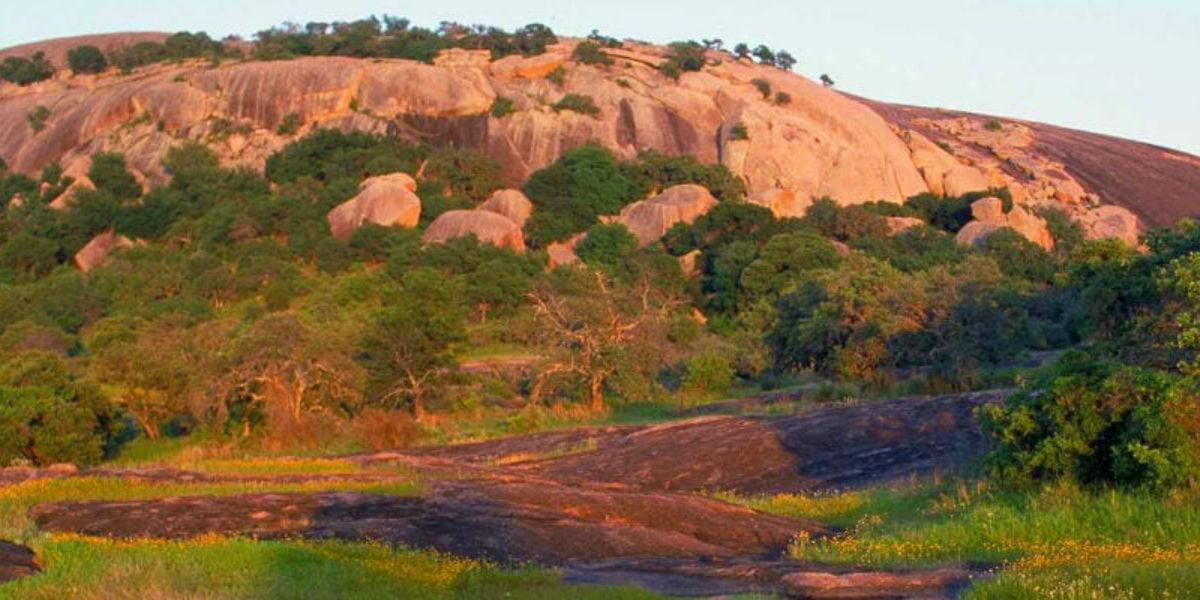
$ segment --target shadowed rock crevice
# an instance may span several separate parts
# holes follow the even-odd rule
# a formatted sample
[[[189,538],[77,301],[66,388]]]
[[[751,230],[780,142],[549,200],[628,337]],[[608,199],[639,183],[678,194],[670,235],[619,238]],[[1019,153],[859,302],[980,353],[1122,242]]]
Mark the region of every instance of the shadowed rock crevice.
[[[37,574],[41,570],[34,553],[31,549],[23,545],[5,541],[0,541],[0,583]]]

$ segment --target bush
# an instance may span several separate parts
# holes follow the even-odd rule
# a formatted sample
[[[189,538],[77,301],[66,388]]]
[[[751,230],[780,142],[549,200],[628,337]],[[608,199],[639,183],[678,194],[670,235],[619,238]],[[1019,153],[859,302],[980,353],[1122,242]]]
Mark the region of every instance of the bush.
[[[660,72],[675,80],[684,72],[702,70],[706,63],[705,50],[704,46],[694,41],[678,42],[670,44],[667,59],[660,67]]]
[[[567,72],[561,65],[546,75],[546,79],[557,86],[562,86],[565,82]]]
[[[36,52],[31,58],[13,57],[7,57],[0,64],[0,79],[23,86],[48,79],[54,75],[55,70],[52,64],[46,59],[43,52]]]
[[[295,113],[289,113],[283,117],[276,129],[277,134],[289,136],[298,132],[303,122],[299,114]]]
[[[1003,406],[991,405],[981,409],[983,428],[997,440],[998,447],[989,457],[989,467],[994,477],[1011,484],[1022,485],[1045,480],[1068,479],[1087,484],[1110,484],[1159,490],[1195,485],[1195,474],[1200,466],[1200,393],[1194,380],[1161,371],[1139,368],[1102,360],[1074,350],[1063,357],[1050,371],[1011,397]]]
[[[791,103],[792,99],[791,95],[786,92],[780,91],[775,94],[774,102],[778,105],[786,105]]]
[[[96,433],[97,423],[94,416],[84,408],[65,401],[49,390],[34,388],[17,388],[0,386],[0,464],[7,465],[15,461],[28,461],[40,466],[61,462],[68,462],[87,465],[97,463],[103,455],[103,439]]]
[[[1000,121],[995,119],[991,119],[984,124],[984,128],[990,131],[997,132],[1003,130],[1003,125]]]
[[[92,181],[98,191],[105,192],[120,200],[132,200],[141,196],[143,190],[141,185],[137,180],[126,168],[126,162],[123,154],[107,152],[101,152],[92,156],[92,162],[87,175]]]
[[[516,111],[514,101],[510,98],[498,96],[493,101],[490,109],[491,115],[495,118],[502,118]]]
[[[651,149],[639,152],[636,160],[627,162],[623,166],[637,189],[637,195],[645,196],[656,190],[665,189],[676,185],[692,183],[700,185],[708,189],[713,196],[722,201],[743,199],[746,193],[746,185],[744,180],[730,172],[726,166],[719,164],[704,165],[690,155],[668,155]]]
[[[749,140],[749,133],[747,128],[743,123],[738,123],[733,125],[730,131],[730,139],[733,140],[742,141]]]
[[[750,81],[765,99],[770,98],[772,91],[770,83],[763,79],[757,78]]]
[[[608,66],[613,64],[613,59],[606,54],[598,43],[589,40],[581,42],[573,50],[571,59],[583,64]]]
[[[587,232],[587,236],[576,246],[575,253],[582,261],[590,266],[613,269],[618,267],[637,250],[639,244],[635,236],[623,225],[619,223],[593,225]]]
[[[311,177],[327,183],[342,179],[351,179],[356,183],[369,176],[397,172],[413,173],[425,156],[425,150],[398,138],[377,135],[356,131],[348,132],[326,129],[319,129],[293,142],[266,160],[265,174],[269,180],[278,183],[289,183],[304,177]]]
[[[67,52],[67,57],[68,63],[72,71],[78,74],[93,74],[103,72],[108,66],[108,62],[102,51],[94,45],[84,45],[73,48]]]
[[[595,104],[592,96],[569,93],[553,105],[554,110],[559,111],[566,110],[595,117],[599,115],[600,109]]]
[[[587,229],[596,223],[598,215],[616,213],[634,197],[635,188],[610,151],[596,144],[587,144],[567,151],[556,163],[533,173],[524,186],[524,191],[536,208],[527,226],[527,237],[536,247],[560,240]]]
[[[27,114],[26,118],[31,128],[36,132],[42,131],[45,127],[46,122],[51,114],[50,110],[46,106],[39,105]]]

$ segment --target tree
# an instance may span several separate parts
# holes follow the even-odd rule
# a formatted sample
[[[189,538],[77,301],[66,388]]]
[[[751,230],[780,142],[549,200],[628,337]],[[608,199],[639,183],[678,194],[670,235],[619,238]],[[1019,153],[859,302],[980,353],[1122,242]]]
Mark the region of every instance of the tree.
[[[618,284],[602,272],[568,268],[563,272],[561,280],[545,283],[529,294],[534,305],[539,327],[539,341],[544,350],[545,361],[538,367],[530,393],[530,402],[539,402],[551,377],[575,376],[581,379],[592,410],[604,410],[604,387],[621,376],[631,376],[644,369],[657,370],[662,354],[656,346],[663,344],[665,337],[661,328],[677,304],[677,300],[669,293],[651,286],[648,275],[627,286]]]
[[[67,54],[68,64],[73,71],[78,74],[93,74],[102,72],[108,68],[108,62],[102,51],[94,45],[83,45],[70,49]]]
[[[608,66],[614,63],[613,59],[604,52],[600,44],[594,41],[589,40],[578,43],[572,53],[572,59],[583,64]]]
[[[787,51],[781,51],[775,56],[775,65],[779,68],[786,71],[792,71],[797,62],[797,59]]]
[[[52,64],[45,58],[44,53],[39,51],[35,53],[29,58],[9,56],[0,63],[0,79],[23,86],[48,79],[54,75],[55,70]]]
[[[371,327],[360,340],[360,361],[367,370],[369,401],[391,407],[407,405],[417,419],[424,417],[431,385],[438,376],[455,364],[451,346],[465,339],[465,312],[460,301],[463,292],[459,286],[449,285],[441,274],[425,267],[407,272],[403,278],[403,291],[387,307],[377,313]]]
[[[119,200],[134,200],[141,196],[143,191],[142,186],[132,174],[126,168],[125,158],[121,153],[105,152],[99,152],[92,156],[91,165],[88,171],[88,176],[95,185],[98,191],[109,193]]]
[[[820,81],[824,87],[833,87],[835,84],[834,80],[827,74],[822,74],[820,77]]]
[[[536,208],[526,226],[528,238],[534,246],[542,246],[585,230],[595,223],[599,215],[615,214],[633,198],[634,185],[609,150],[596,144],[587,144],[567,151],[556,163],[533,173],[524,186],[524,191]]]
[[[293,313],[277,312],[264,316],[238,333],[223,357],[223,375],[218,382],[217,393],[229,402],[246,401],[240,408],[243,434],[249,434],[255,412],[261,412],[274,435],[284,437],[302,430],[310,416],[321,415],[332,417],[349,413],[358,405],[357,368],[352,360],[348,337],[337,335],[332,326],[323,326],[320,331]]]
[[[177,331],[163,327],[151,328],[139,323],[122,323],[128,329],[123,332],[112,329],[115,323],[91,335],[88,348],[93,354],[92,373],[98,380],[110,386],[113,400],[133,417],[149,439],[161,438],[163,422],[181,413],[185,405],[185,395],[194,372],[179,350],[182,340]]]
[[[751,55],[751,51],[749,46],[745,43],[738,43],[734,48],[734,52],[738,59],[748,59]]]
[[[579,242],[575,249],[576,255],[585,263],[593,267],[612,270],[623,264],[638,248],[638,242],[635,236],[623,225],[619,223],[593,225],[588,231],[585,238]]]
[[[1162,491],[1184,486],[1195,486],[1195,475],[1200,464],[1200,397],[1196,381],[1161,371],[1125,366],[1074,350],[1062,357],[1055,367],[1011,396],[1005,404],[981,407],[982,427],[998,441],[998,447],[989,457],[990,470],[999,480],[1018,485],[1063,478],[1086,484],[1113,484]]]
[[[759,45],[752,52],[753,56],[758,59],[760,64],[767,65],[774,65],[776,61],[776,55],[770,48],[764,45]]]

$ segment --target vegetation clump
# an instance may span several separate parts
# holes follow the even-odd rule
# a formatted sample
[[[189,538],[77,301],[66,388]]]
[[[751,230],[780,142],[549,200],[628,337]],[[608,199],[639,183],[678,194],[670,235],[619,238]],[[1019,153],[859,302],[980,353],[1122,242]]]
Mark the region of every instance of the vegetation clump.
[[[600,113],[600,109],[595,103],[591,96],[569,93],[563,97],[553,105],[554,110],[559,111],[566,110],[594,117],[597,117]]]
[[[36,52],[29,58],[10,56],[5,58],[0,64],[0,79],[23,86],[48,79],[54,75],[55,71],[54,67],[45,57],[44,52]]]

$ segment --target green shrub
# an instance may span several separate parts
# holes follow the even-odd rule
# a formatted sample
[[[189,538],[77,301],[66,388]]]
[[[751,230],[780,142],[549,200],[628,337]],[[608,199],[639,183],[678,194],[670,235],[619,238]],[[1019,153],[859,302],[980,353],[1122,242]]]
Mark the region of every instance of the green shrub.
[[[526,226],[528,239],[536,247],[564,239],[572,234],[584,231],[596,223],[598,215],[616,213],[635,196],[635,189],[633,183],[609,150],[596,144],[587,144],[567,151],[556,163],[532,173],[523,190],[536,208]]]
[[[764,79],[756,78],[751,81],[752,85],[759,91],[764,99],[767,99],[771,97],[772,89],[770,83]]]
[[[559,111],[566,110],[595,117],[600,114],[600,109],[595,104],[591,96],[572,93],[569,93],[553,105],[554,110]]]
[[[99,426],[95,415],[86,408],[65,399],[53,390],[42,388],[0,386],[0,463],[6,466],[15,461],[28,461],[36,465],[45,465],[61,462],[67,462],[85,465],[97,463],[103,456],[104,440],[97,430]]]
[[[40,105],[30,111],[26,116],[28,122],[33,131],[38,132],[42,131],[45,127],[47,120],[52,112],[45,106]]]
[[[29,58],[15,57],[11,56],[4,59],[0,64],[0,79],[23,86],[48,79],[54,75],[55,70],[53,66],[45,57],[43,52],[36,52]]]
[[[613,64],[613,59],[606,54],[598,43],[588,40],[579,43],[572,52],[571,59],[583,64],[608,66]]]
[[[82,45],[69,50],[67,54],[68,63],[72,71],[78,74],[93,74],[103,72],[108,66],[108,62],[102,51],[94,45]]]
[[[546,77],[546,79],[557,86],[560,86],[564,85],[567,73],[565,67],[559,66],[549,73]]]
[[[746,185],[744,180],[730,172],[726,166],[719,164],[704,165],[690,155],[667,155],[652,149],[639,152],[636,160],[627,162],[622,166],[636,187],[639,196],[645,196],[656,190],[664,189],[681,184],[697,184],[706,188],[719,200],[742,200],[746,193]]]
[[[730,139],[741,141],[749,140],[749,134],[748,129],[743,123],[735,123],[730,130]]]
[[[1111,484],[1160,490],[1195,484],[1195,474],[1200,466],[1200,390],[1194,380],[1161,371],[1133,367],[1099,359],[1076,350],[1064,356],[1052,369],[1011,397],[1003,406],[991,405],[981,409],[983,427],[999,444],[988,460],[992,475],[1005,482],[1022,485],[1044,480],[1068,479],[1087,484]]]
[[[289,113],[283,117],[276,129],[277,134],[282,135],[289,136],[298,132],[303,122],[299,114],[295,113]]]
[[[516,110],[514,101],[510,98],[498,96],[493,101],[490,110],[491,115],[495,118],[502,118],[512,113]]]
[[[124,156],[120,153],[100,152],[92,156],[92,162],[87,175],[92,181],[97,191],[106,192],[119,200],[132,200],[141,196],[143,190],[141,185],[133,175],[127,170]]]
[[[683,72],[702,70],[706,63],[705,46],[693,41],[686,42],[675,42],[669,45],[669,53],[666,60],[659,68],[660,72],[673,79],[678,79]]]
[[[995,119],[991,119],[984,124],[984,128],[990,131],[1000,131],[1003,129],[1003,125],[1000,121]]]
[[[597,224],[588,229],[586,237],[575,247],[575,253],[582,261],[590,266],[613,269],[618,267],[638,249],[638,239],[623,225],[619,223],[611,224]]]
[[[791,95],[786,92],[780,91],[775,94],[774,102],[778,105],[786,105],[791,103],[792,99]]]

